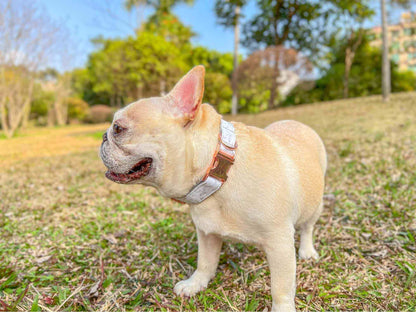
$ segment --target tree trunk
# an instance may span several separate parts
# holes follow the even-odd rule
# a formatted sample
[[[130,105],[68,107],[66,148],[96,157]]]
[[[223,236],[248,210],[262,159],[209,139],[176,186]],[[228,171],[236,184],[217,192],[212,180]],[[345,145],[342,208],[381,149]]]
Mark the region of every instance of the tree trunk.
[[[55,100],[54,104],[54,108],[56,119],[56,121],[57,125],[61,126],[66,124],[65,104],[63,98],[59,98]]]
[[[116,100],[117,98],[117,109],[120,109],[122,105],[121,104],[121,96],[117,96]]]
[[[162,96],[166,95],[166,81],[163,79],[161,79],[160,82],[160,95]]]
[[[24,108],[23,107],[24,110],[22,118],[21,125],[22,128],[26,128],[28,126],[31,108],[31,106],[33,95],[34,81],[32,78],[29,85],[29,91],[27,97],[25,101]]]
[[[270,97],[269,102],[268,109],[273,109],[275,106],[275,99],[277,94],[276,93],[278,85],[277,80],[279,76],[279,58],[278,51],[275,51],[274,60],[273,75],[272,79],[272,83],[270,93]]]
[[[347,47],[345,57],[344,79],[343,84],[344,84],[343,93],[343,98],[348,98],[349,88],[349,76],[352,63],[351,51],[351,47]]]
[[[232,115],[236,115],[238,112],[238,102],[237,91],[238,75],[237,71],[238,63],[239,38],[239,22],[240,10],[240,6],[237,5],[235,8],[235,15],[234,36],[234,48],[233,65],[232,86],[233,91],[232,100]]]
[[[13,134],[10,130],[8,124],[8,122],[6,114],[6,107],[5,109],[6,101],[6,97],[5,97],[1,100],[0,105],[0,109],[1,119],[2,129],[7,138],[10,138]]]
[[[56,121],[55,115],[55,111],[53,107],[49,107],[48,111],[47,122],[47,126],[50,127],[54,126],[55,124],[55,119]]]
[[[30,105],[26,106],[25,105],[24,111],[25,109],[22,120],[21,125],[22,128],[27,128],[29,122],[30,114]]]
[[[351,69],[355,56],[357,50],[361,44],[363,37],[363,31],[364,30],[360,29],[357,34],[358,36],[354,43],[354,33],[351,34],[345,53],[345,58],[344,79],[343,83],[344,83],[343,97],[348,99],[349,93],[349,78]]]
[[[380,0],[381,6],[382,30],[383,36],[383,42],[382,49],[383,47],[382,70],[382,85],[383,101],[388,101],[389,99],[391,88],[390,66],[389,61],[389,51],[388,32],[388,28],[386,8],[385,0]]]

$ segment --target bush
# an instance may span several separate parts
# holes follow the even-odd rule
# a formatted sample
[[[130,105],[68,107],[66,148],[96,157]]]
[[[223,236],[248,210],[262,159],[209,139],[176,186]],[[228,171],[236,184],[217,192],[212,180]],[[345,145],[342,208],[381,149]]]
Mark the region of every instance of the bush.
[[[296,105],[304,103],[312,103],[318,101],[321,97],[322,91],[316,87],[316,82],[309,80],[307,81],[303,81],[298,84],[290,93],[285,99],[282,104],[282,106],[287,106]]]
[[[55,96],[53,92],[47,91],[42,90],[40,87],[36,86],[34,92],[33,99],[31,105],[31,117],[35,119],[36,119],[40,117],[46,117],[48,113],[48,108],[53,105],[54,99],[55,101]]]
[[[336,49],[332,52],[334,57],[328,69],[324,71],[322,77],[315,81],[315,86],[311,89],[303,89],[299,87],[292,90],[291,94],[286,98],[285,105],[290,105],[332,100],[343,98],[345,63],[345,45],[342,43],[340,48]],[[349,77],[349,97],[361,97],[382,93],[382,72],[381,68],[382,58],[381,50],[373,47],[366,41],[357,49],[356,53]],[[416,89],[416,77],[414,73],[410,71],[399,71],[396,63],[390,62],[392,92],[397,92],[412,91]]]
[[[231,109],[231,105],[232,91],[231,84],[229,79],[226,75],[219,73],[214,73],[208,72],[205,77],[205,86],[204,101],[214,106],[219,113],[222,114],[229,113]]]
[[[89,113],[85,120],[88,122],[92,123],[96,123],[111,122],[113,117],[113,109],[108,106],[104,105],[95,105],[90,108]]]
[[[246,88],[248,89],[239,88],[239,99],[238,97],[239,105],[239,112],[246,113],[258,113],[267,110],[270,97],[270,90],[266,89],[262,89],[259,87],[258,89],[254,88]]]
[[[81,121],[85,119],[89,112],[89,107],[87,103],[83,100],[79,98],[76,98],[73,97],[65,99],[68,109],[68,118],[71,119],[76,119]]]
[[[416,88],[416,74],[412,71],[408,70],[410,71],[393,71],[392,76],[392,92],[401,92],[414,91]]]

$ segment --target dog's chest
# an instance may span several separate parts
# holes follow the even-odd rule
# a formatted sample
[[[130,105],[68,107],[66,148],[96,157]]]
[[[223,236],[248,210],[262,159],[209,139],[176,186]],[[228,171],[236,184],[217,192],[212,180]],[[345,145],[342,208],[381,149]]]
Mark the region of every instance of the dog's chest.
[[[207,234],[211,234],[212,233],[220,235],[224,232],[224,227],[222,218],[221,214],[218,210],[214,209],[201,209],[195,208],[191,210],[192,218],[196,228],[202,231]]]
[[[225,216],[220,209],[216,208],[207,209],[203,209],[193,208],[191,211],[192,218],[196,228],[202,231],[206,234],[216,234],[224,238],[228,238],[237,241],[246,242],[244,243],[252,242],[256,242],[251,238],[244,234],[246,233],[243,227],[237,226],[235,221]]]

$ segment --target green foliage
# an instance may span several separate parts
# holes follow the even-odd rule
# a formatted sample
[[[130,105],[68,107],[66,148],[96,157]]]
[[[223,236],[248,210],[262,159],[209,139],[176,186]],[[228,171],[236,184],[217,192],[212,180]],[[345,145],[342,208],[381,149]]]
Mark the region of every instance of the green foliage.
[[[240,64],[237,70],[238,78],[237,89],[241,111],[250,113],[262,111],[268,108],[277,107],[281,101],[281,97],[279,94],[279,84],[275,77],[276,69],[276,62],[278,72],[290,71],[300,77],[308,75],[312,71],[313,67],[309,59],[298,53],[298,51],[280,46],[281,47],[269,47],[265,49],[254,52]]]
[[[65,99],[68,109],[68,118],[72,119],[76,119],[81,121],[84,120],[88,113],[89,109],[88,104],[83,100],[79,98],[74,97],[70,97],[70,98]]]
[[[198,65],[204,65],[207,72],[217,72],[225,75],[230,78],[232,74],[233,70],[233,57],[232,53],[223,53],[200,46],[192,47],[187,56],[187,61],[190,67]]]
[[[231,53],[223,53],[200,46],[192,46],[190,40],[194,35],[190,27],[183,24],[171,11],[172,7],[179,3],[192,4],[192,0],[175,1],[171,0],[162,0],[148,1],[133,0],[125,2],[126,8],[130,10],[135,6],[144,5],[151,7],[154,11],[136,34],[125,39],[108,39],[98,38],[93,40],[98,49],[90,54],[86,69],[77,69],[72,72],[72,86],[75,96],[81,98],[90,104],[104,103],[114,107],[120,107],[140,98],[162,95],[168,92],[180,78],[186,72],[192,67],[201,64],[205,66],[207,74],[206,100],[224,113],[229,110],[227,101],[230,101],[230,80],[233,69],[233,57]],[[215,92],[208,89],[212,87]]]
[[[392,91],[395,92],[403,92],[412,91],[416,89],[416,76],[415,72],[409,70],[407,71],[400,71],[394,70],[392,73]]]
[[[145,5],[149,6],[154,9],[157,13],[164,13],[171,12],[172,8],[176,5],[181,3],[188,4],[188,5],[193,4],[194,0],[125,0],[124,3],[125,7],[129,10],[131,10],[134,6]]]
[[[33,99],[31,105],[31,114],[32,118],[37,119],[41,117],[46,117],[48,113],[49,108],[53,103],[55,99],[55,94],[51,91],[46,91],[42,89],[40,85],[36,85],[34,89]]]
[[[342,40],[339,45],[333,47],[333,57],[328,69],[324,73],[321,78],[316,81],[314,87],[305,90],[304,85],[297,86],[286,99],[284,105],[290,105],[331,100],[343,98],[343,83],[345,66],[344,62],[345,56],[345,47],[346,41]],[[357,50],[354,62],[351,68],[349,83],[349,97],[355,97],[366,96],[376,94],[381,94],[381,69],[382,55],[380,49],[370,46],[367,37]],[[411,91],[416,89],[416,78],[414,72],[400,72],[395,64],[391,61],[392,83],[392,92]]]
[[[90,54],[87,67],[91,77],[93,93],[94,92],[101,95],[101,96],[109,98],[112,105],[121,104],[123,97],[127,96],[127,88],[128,86],[126,77],[125,58],[122,40],[101,40],[102,48],[94,53]]]
[[[231,105],[232,91],[231,84],[229,78],[225,75],[220,73],[214,72],[207,72],[205,78],[205,84],[204,101],[214,106],[218,112],[222,114],[229,113],[231,109]]]
[[[244,25],[243,30],[244,37],[241,43],[250,49],[267,46],[278,46],[287,43],[298,50],[302,51],[307,50],[312,51],[316,50],[320,32],[322,31],[321,24],[312,22],[323,16],[322,9],[322,1],[298,0],[300,1],[282,0],[277,1],[263,0],[257,0],[258,12]]]
[[[328,0],[320,1],[300,0],[296,1],[288,0],[257,0],[258,13],[243,25],[243,37],[242,44],[247,47],[253,50],[270,47],[289,47],[308,56],[310,61],[314,61],[322,58],[322,47],[326,42],[325,38],[326,28],[321,26],[328,20],[326,4],[328,4]],[[280,73],[278,57],[277,54],[274,62],[271,80],[273,84],[269,87],[270,93],[268,108],[274,108],[278,102],[277,83]]]
[[[240,107],[239,111],[243,113],[257,113],[266,110],[268,106],[268,102],[270,97],[270,90],[265,88],[259,89],[252,88],[250,89],[244,89],[239,92],[240,97],[239,98],[239,107]]]
[[[370,8],[371,0],[328,0],[328,2],[331,6],[331,21],[334,23],[338,30],[346,27],[347,26],[352,26],[350,22],[361,24],[361,23],[370,18],[376,13]],[[345,23],[350,24],[345,26]]]
[[[157,28],[155,23],[148,22],[145,26],[145,30],[138,32],[136,36],[124,39],[106,40],[100,38],[95,40],[98,50],[91,54],[86,69],[78,69],[74,71],[72,85],[75,95],[92,104],[103,103],[119,107],[143,97],[157,96],[168,92],[186,71],[192,67],[201,64],[205,66],[207,74],[217,73],[218,82],[214,81],[208,74],[208,85],[212,85],[216,91],[217,95],[206,88],[210,95],[206,97],[210,103],[225,112],[228,108],[230,79],[233,68],[233,58],[231,53],[222,53],[199,46],[193,47],[189,44],[190,35],[186,32],[178,34],[183,25],[173,15],[165,14],[167,24],[161,28]],[[219,81],[223,84],[225,90],[221,90]]]
[[[230,27],[235,25],[236,23],[236,18],[235,9],[237,6],[242,7],[247,3],[247,0],[216,0],[215,5],[215,11],[219,23],[226,27]],[[241,17],[241,12],[240,15]]]
[[[190,39],[195,35],[191,28],[182,24],[178,17],[171,13],[167,13],[165,12],[160,14],[155,14],[149,17],[148,21],[144,24],[144,30],[150,33],[162,36],[164,38],[168,41],[173,43],[179,47],[184,48],[190,46]]]
[[[187,68],[185,61],[178,47],[174,43],[167,41],[163,36],[144,31],[139,33],[134,37],[129,37],[124,40],[119,39],[115,40],[101,40],[101,49],[91,54],[88,63],[88,67],[92,80],[93,91],[98,94],[102,94],[109,98],[112,106],[120,106],[142,97],[150,96],[154,96],[167,91]]]
[[[124,4],[127,10],[132,10],[135,6],[137,10],[139,6],[144,5],[153,9],[153,13],[148,18],[142,29],[151,33],[162,36],[168,41],[181,46],[190,45],[190,39],[195,35],[192,31],[190,27],[184,25],[177,16],[172,13],[173,7],[181,3],[189,5],[193,4],[195,0],[125,0]]]
[[[321,98],[322,92],[320,89],[316,88],[315,89],[316,83],[315,81],[303,81],[297,85],[283,101],[282,106],[298,105],[299,104],[317,102]]]
[[[391,4],[395,5],[402,8],[409,9],[411,8],[411,5],[413,1],[411,0],[391,0]]]
[[[73,90],[74,96],[78,97],[89,103],[93,105],[99,103],[109,103],[110,101],[109,94],[104,92],[99,93],[95,92],[93,86],[94,82],[93,77],[91,70],[87,67],[88,68],[84,68],[74,69],[72,72],[71,89]]]

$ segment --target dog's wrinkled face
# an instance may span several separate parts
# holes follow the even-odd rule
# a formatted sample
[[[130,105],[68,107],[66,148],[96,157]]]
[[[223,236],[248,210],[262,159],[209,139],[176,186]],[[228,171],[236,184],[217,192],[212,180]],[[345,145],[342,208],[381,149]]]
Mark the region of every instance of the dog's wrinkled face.
[[[197,66],[181,79],[171,92],[167,96],[145,99],[135,102],[116,112],[111,126],[104,135],[100,151],[101,158],[108,169],[106,177],[114,182],[126,184],[140,183],[158,187],[162,180],[169,180],[179,176],[178,172],[185,170],[186,142],[188,125],[194,119],[202,100],[203,90],[204,68],[201,66]]]

